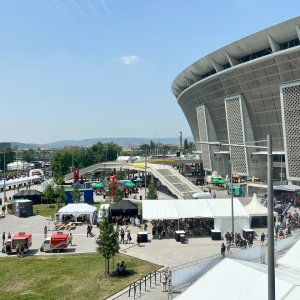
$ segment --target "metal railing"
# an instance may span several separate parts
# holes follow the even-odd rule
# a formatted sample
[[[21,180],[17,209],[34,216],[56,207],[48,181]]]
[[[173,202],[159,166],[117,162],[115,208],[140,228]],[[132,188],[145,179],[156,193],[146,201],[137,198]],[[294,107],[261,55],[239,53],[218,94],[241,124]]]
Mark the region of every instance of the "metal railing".
[[[115,300],[125,296],[127,294],[128,294],[128,298],[133,297],[133,299],[135,299],[142,296],[142,293],[146,293],[147,291],[147,287],[149,288],[155,287],[157,283],[161,283],[162,274],[165,272],[168,272],[168,268],[166,268],[161,270],[157,270],[148,274],[144,276],[132,283],[126,288],[124,292],[120,294],[115,297],[110,298],[114,300]]]

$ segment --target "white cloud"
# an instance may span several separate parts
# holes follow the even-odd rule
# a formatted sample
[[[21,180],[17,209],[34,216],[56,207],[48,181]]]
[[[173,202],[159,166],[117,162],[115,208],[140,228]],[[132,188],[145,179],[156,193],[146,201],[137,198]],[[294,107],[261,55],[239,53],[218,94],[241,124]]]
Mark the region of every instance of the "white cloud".
[[[126,56],[121,57],[121,59],[120,59],[123,64],[127,64],[128,65],[136,62],[139,61],[139,57],[138,57],[134,55],[130,55]]]

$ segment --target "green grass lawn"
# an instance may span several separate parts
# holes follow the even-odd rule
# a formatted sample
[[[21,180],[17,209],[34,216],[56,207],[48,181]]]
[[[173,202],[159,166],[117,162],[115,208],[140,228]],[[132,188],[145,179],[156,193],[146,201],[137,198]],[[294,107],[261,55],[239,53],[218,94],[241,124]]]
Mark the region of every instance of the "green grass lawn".
[[[149,273],[159,268],[159,266],[131,257],[120,254],[115,257],[115,264],[124,260],[128,270],[135,272],[131,275],[125,276],[119,276],[113,275],[109,276],[104,274],[104,258],[99,254],[96,253],[92,254],[83,254],[30,257],[19,258],[10,256],[0,259],[0,272],[1,276],[0,295],[1,299],[15,299],[40,299],[74,299],[78,300],[83,299],[104,299],[112,295],[126,287],[131,283],[140,278],[141,274],[144,276]]]
[[[38,212],[41,216],[47,217],[51,216],[53,220],[54,219],[55,219],[56,208],[56,204],[52,204],[51,206],[48,204],[41,204],[37,205],[33,205],[33,211],[34,213]]]

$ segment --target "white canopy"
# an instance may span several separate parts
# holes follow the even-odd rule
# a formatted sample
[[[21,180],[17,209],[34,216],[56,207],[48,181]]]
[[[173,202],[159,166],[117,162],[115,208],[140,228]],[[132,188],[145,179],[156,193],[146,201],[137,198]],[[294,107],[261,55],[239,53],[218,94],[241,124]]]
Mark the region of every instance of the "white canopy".
[[[239,300],[268,299],[268,278],[267,265],[244,261],[229,259],[226,258],[218,264],[194,283],[193,285],[180,295],[175,298],[179,300],[202,299]],[[276,300],[285,299],[291,300],[300,299],[300,288],[299,290],[300,275],[290,271],[277,269],[276,272],[275,284],[276,288]]]
[[[291,248],[290,248],[288,252],[276,262],[283,267],[287,267],[298,271],[299,273],[300,269],[300,254],[299,256],[300,250],[300,240]]]
[[[75,204],[69,204],[65,206],[58,211],[59,217],[59,219],[61,222],[63,214],[64,215],[72,215],[77,219],[79,216],[84,215],[88,215],[90,220],[91,225],[93,222],[93,217],[96,210],[96,207],[89,205],[85,203],[77,203]]]
[[[249,204],[245,206],[245,210],[247,211],[250,216],[267,216],[268,214],[268,209],[261,204],[258,200],[257,195],[258,194],[254,193],[253,197]]]
[[[232,218],[231,213],[231,199],[212,199],[190,200],[173,200],[143,200],[142,204],[143,218],[146,219],[170,219],[193,218],[214,218],[214,229],[220,230],[223,234],[231,230],[232,223],[231,222]],[[234,198],[234,213],[235,229],[241,233],[243,228],[249,228],[249,216],[238,199]]]

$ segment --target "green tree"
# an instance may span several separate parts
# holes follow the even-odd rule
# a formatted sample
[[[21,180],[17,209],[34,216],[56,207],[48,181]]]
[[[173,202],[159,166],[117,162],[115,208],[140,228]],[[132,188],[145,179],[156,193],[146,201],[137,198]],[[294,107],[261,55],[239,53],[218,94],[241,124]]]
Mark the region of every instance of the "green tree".
[[[126,176],[126,174],[125,169],[124,171],[121,167],[119,171],[118,170],[116,174],[117,180],[124,180]]]
[[[59,185],[55,187],[56,201],[60,207],[61,205],[62,207],[62,204],[66,202],[67,199],[67,195],[66,195],[64,187],[61,185]]]
[[[50,184],[48,184],[45,189],[43,193],[43,198],[48,202],[46,203],[51,204],[52,202],[55,198],[55,192],[53,186]]]
[[[0,149],[0,152],[5,153],[5,161],[6,167],[5,165],[5,170],[7,170],[7,164],[8,164],[14,161],[16,156],[16,153],[10,149]],[[4,155],[2,154],[0,154],[0,169],[3,170],[4,170]]]
[[[115,202],[117,203],[123,199],[124,194],[122,190],[118,189],[117,189],[115,198]]]
[[[188,151],[189,149],[189,144],[187,139],[184,139],[184,146],[183,147],[185,151]]]
[[[158,197],[155,184],[154,181],[151,181],[148,187],[147,198],[148,199],[158,199]]]
[[[75,202],[73,203],[77,203],[80,202],[81,198],[81,193],[80,195],[79,189],[80,189],[78,185],[74,185],[71,193],[73,201]]]
[[[33,162],[35,158],[34,151],[33,149],[27,149],[29,150],[24,150],[22,153],[22,160],[26,162]]]
[[[104,257],[105,261],[105,273],[108,274],[110,273],[110,265],[109,263],[111,258],[117,254],[119,250],[119,242],[112,223],[109,223],[108,219],[106,216],[105,211],[104,214],[102,221],[100,225],[100,233],[96,240],[97,246],[97,251]]]
[[[150,145],[146,144],[141,144],[143,145],[140,145],[139,149],[143,151],[145,151],[149,152],[150,150]]]

